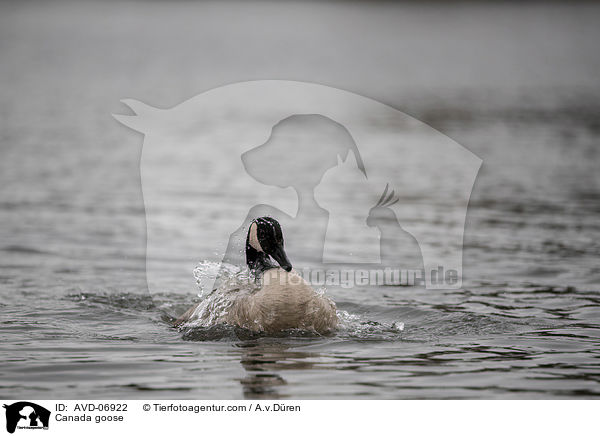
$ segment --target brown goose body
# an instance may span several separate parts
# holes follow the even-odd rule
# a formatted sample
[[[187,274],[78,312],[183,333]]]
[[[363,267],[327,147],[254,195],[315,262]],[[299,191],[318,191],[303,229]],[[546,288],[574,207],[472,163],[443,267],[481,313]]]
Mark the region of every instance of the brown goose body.
[[[287,272],[279,268],[275,268],[266,271],[262,276],[263,286],[256,292],[250,295],[242,296],[236,299],[228,311],[222,318],[223,322],[256,331],[262,331],[268,333],[275,333],[283,330],[294,329],[313,331],[322,334],[327,333],[335,329],[338,321],[335,303],[323,295],[318,294],[305,280],[294,271]]]
[[[246,244],[246,261],[249,268],[261,282],[261,288],[252,293],[238,296],[229,306],[224,314],[217,317],[216,322],[226,323],[258,332],[273,333],[293,329],[313,331],[322,334],[330,332],[336,328],[338,321],[335,303],[323,295],[318,293],[294,270],[284,250],[283,236],[279,223],[270,216],[254,219],[249,228]],[[215,312],[210,310],[210,306],[202,309],[203,315],[196,315],[198,304],[183,314],[174,324],[178,326],[197,318],[206,317],[210,322],[214,321]],[[271,259],[275,260],[279,265],[272,264]]]

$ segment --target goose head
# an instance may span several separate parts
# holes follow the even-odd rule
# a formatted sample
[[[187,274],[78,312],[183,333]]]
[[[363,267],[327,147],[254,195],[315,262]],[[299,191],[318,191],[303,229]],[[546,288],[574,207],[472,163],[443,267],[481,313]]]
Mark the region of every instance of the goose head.
[[[284,244],[283,235],[280,224],[274,218],[268,217],[254,219],[250,225],[246,242],[246,260],[248,265],[251,270],[255,270],[259,272],[276,267],[270,260],[271,257],[287,272],[291,271],[292,266],[284,250]]]

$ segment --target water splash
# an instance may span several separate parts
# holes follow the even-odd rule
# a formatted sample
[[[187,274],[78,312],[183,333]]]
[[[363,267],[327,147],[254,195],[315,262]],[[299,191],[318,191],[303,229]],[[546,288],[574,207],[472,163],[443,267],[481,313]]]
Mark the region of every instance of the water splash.
[[[396,321],[390,324],[366,319],[358,315],[352,314],[344,310],[338,310],[337,313],[339,322],[338,327],[338,335],[344,337],[355,339],[386,340],[397,340],[401,339],[401,335],[404,330],[404,323]]]
[[[201,261],[194,269],[193,274],[199,290],[198,296],[202,298],[213,291],[224,281],[234,280],[237,278],[240,280],[249,280],[250,276],[250,273],[247,268],[242,269],[238,266],[226,263],[206,261]],[[205,283],[207,278],[211,278],[216,276],[215,288],[209,290],[202,286]]]
[[[212,327],[218,324],[220,319],[226,314],[235,300],[241,296],[251,294],[260,288],[256,283],[247,267],[241,268],[237,266],[226,263],[221,263],[202,261],[194,270],[194,276],[199,289],[199,294],[200,300],[189,319],[183,326],[186,329],[197,327]],[[201,287],[204,279],[207,275],[218,276],[215,284],[215,288],[209,291]]]
[[[242,339],[254,338],[262,334],[238,327],[225,325],[222,320],[227,314],[236,299],[255,293],[260,289],[260,284],[255,281],[249,269],[225,263],[221,264],[213,262],[203,261],[194,269],[194,276],[199,289],[200,300],[187,320],[179,327],[184,339],[196,341]],[[404,329],[404,323],[385,324],[366,319],[343,310],[337,310],[338,328],[332,335],[340,337],[366,339],[384,339],[392,336],[397,340]],[[282,331],[278,336],[291,337],[322,336],[314,332],[295,330]],[[218,276],[215,288],[210,291],[201,287],[207,275]],[[314,291],[319,295],[324,295],[328,289],[320,287]]]

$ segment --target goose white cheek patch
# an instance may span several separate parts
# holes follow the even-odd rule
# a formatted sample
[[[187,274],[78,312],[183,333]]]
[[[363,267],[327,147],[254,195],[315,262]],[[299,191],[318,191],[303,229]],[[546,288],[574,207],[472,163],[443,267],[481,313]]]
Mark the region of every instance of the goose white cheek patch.
[[[257,227],[256,223],[252,223],[250,227],[249,234],[249,242],[251,247],[260,252],[264,252],[258,240],[257,233]]]

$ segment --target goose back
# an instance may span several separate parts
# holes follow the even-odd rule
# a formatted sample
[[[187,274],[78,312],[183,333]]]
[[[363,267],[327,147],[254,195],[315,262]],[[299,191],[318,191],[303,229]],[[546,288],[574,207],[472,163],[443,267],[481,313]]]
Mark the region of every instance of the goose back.
[[[323,295],[316,293],[304,279],[294,271],[287,272],[279,268],[274,268],[264,272],[262,277],[263,285],[256,293],[241,297],[235,301],[222,321],[255,331],[263,331],[267,333],[272,333],[289,329],[298,329],[315,331],[322,334],[333,330],[337,325],[337,316],[335,303]]]

